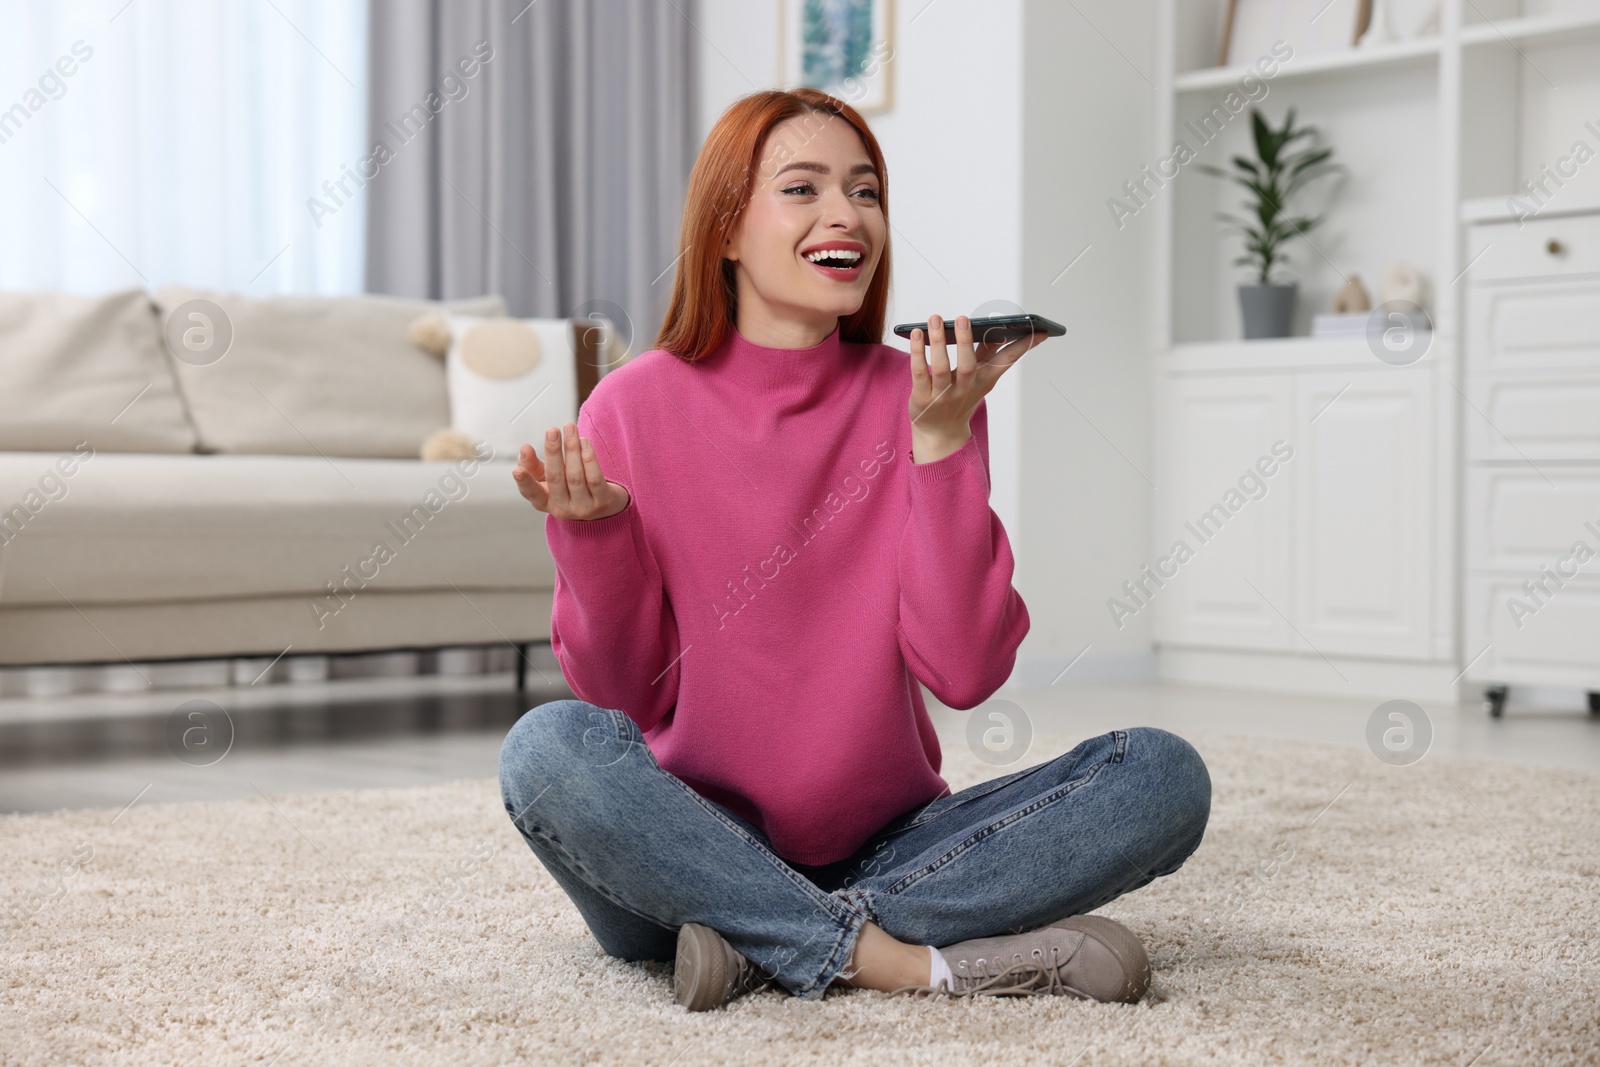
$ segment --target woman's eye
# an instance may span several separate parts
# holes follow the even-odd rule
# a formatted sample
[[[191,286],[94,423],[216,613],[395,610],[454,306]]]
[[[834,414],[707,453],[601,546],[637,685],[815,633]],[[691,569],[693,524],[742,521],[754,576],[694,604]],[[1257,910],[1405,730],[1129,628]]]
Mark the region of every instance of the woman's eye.
[[[783,194],[792,194],[797,193],[805,195],[811,195],[815,193],[815,186],[808,182],[789,187],[782,190]],[[864,187],[856,191],[857,194],[865,194],[865,198],[876,203],[882,198],[876,189],[869,187]]]

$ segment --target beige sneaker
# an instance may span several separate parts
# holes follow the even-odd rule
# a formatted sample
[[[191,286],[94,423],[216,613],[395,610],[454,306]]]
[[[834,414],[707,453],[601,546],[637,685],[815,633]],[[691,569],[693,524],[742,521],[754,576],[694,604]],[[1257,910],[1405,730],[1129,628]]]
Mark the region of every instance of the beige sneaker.
[[[1076,915],[1027,933],[974,939],[938,949],[951,968],[953,983],[902,986],[889,994],[969,996],[1057,994],[1105,1002],[1137,1002],[1148,988],[1150,971],[1147,953],[1138,938],[1124,926],[1104,916]]]
[[[753,964],[710,927],[696,923],[687,923],[679,928],[674,973],[675,1001],[690,1011],[703,1011],[719,1007],[739,996],[774,984]]]

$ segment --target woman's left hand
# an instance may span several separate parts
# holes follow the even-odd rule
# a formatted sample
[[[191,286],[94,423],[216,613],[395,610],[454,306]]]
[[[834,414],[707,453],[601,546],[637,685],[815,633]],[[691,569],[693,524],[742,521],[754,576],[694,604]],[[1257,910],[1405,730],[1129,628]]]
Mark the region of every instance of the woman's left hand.
[[[946,330],[940,316],[930,316],[926,336],[932,338],[932,367],[924,354],[924,330],[912,331],[910,353],[912,385],[908,407],[912,426],[913,462],[920,464],[933,462],[956,451],[971,437],[970,418],[983,397],[989,393],[1002,374],[1026,352],[1048,338],[1042,331],[1008,342],[973,344],[971,319],[960,315],[955,322],[957,357],[955,371],[950,369],[946,345]]]

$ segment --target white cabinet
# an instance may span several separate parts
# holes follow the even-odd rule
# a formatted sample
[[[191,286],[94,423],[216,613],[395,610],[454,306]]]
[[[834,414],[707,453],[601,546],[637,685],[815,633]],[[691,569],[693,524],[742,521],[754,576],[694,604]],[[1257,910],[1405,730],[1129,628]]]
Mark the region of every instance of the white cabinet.
[[[1153,550],[1167,556],[1183,541],[1194,553],[1153,596],[1155,640],[1160,644],[1396,659],[1428,660],[1433,639],[1433,546],[1439,531],[1432,489],[1435,467],[1434,359],[1399,368],[1377,360],[1361,342],[1295,340],[1274,344],[1204,346],[1165,360],[1158,374],[1157,482]],[[1226,360],[1229,351],[1251,355],[1252,368],[1202,369]]]
[[[1491,686],[1491,710],[1498,715],[1506,685],[1546,685],[1600,690],[1600,208],[1521,223],[1512,219],[1482,219],[1468,229],[1468,248],[1474,259],[1466,300],[1466,394],[1472,405],[1467,413],[1464,563],[1464,630],[1468,680]]]

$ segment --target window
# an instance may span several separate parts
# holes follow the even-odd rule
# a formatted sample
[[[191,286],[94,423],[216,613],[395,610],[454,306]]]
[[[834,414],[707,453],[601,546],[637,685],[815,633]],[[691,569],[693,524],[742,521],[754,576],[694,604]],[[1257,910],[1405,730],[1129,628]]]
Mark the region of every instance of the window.
[[[367,96],[367,0],[0,0],[0,257],[0,289],[98,293],[132,286],[153,289],[172,282],[250,293],[357,293],[364,287],[365,194],[345,177],[365,153]]]

